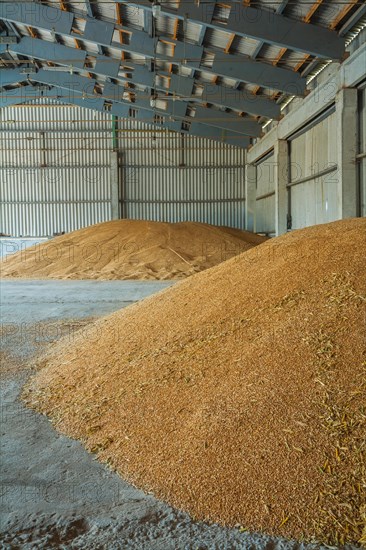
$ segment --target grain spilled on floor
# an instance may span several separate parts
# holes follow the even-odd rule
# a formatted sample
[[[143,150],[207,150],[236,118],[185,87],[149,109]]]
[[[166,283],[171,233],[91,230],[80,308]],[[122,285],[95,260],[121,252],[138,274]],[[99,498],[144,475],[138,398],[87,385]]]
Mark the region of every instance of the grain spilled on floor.
[[[29,278],[122,280],[129,279],[156,280],[181,279],[216,265],[253,247],[264,242],[266,238],[252,233],[226,227],[218,227],[206,224],[190,222],[173,223],[133,220],[116,220],[95,225],[61,236],[6,257],[0,264],[0,273],[2,278],[8,277]]]
[[[314,539],[329,543],[366,542],[365,518],[366,388],[366,264],[366,219],[353,219],[296,231],[268,242],[95,323],[87,335],[76,336],[71,347],[67,341],[56,344],[40,362],[38,371],[26,388],[24,397],[29,406],[48,415],[56,429],[77,439],[130,482],[200,519],[298,539]]]

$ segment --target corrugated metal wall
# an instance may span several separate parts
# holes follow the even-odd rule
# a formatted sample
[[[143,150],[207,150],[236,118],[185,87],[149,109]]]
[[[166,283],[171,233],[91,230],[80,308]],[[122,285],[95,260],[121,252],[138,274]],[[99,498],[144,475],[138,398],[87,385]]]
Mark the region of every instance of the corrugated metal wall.
[[[149,219],[173,222],[187,220],[244,228],[245,193],[245,159],[244,150],[223,145],[194,137],[169,134],[163,131],[151,131],[145,124],[134,121],[121,120],[119,130],[119,146],[121,153],[122,177],[122,217],[137,219]]]
[[[46,236],[58,232],[74,230],[84,226],[110,219],[111,213],[111,195],[109,171],[111,143],[110,132],[111,124],[108,116],[74,106],[62,106],[50,103],[45,105],[14,106],[0,110],[0,129],[1,225],[0,232],[14,236]]]
[[[44,236],[63,231],[70,231],[111,218],[111,183],[110,158],[112,147],[112,116],[73,106],[65,106],[50,102],[46,104],[8,107],[0,110],[0,122],[1,232],[15,236]],[[244,208],[245,150],[202,139],[171,134],[151,129],[143,123],[132,120],[118,120],[118,136],[120,163],[121,215],[128,218],[170,221],[190,220],[241,228],[245,227]]]
[[[266,159],[258,163],[256,168],[257,176],[256,205],[256,231],[261,233],[274,234],[275,232],[275,173],[274,154],[266,157]]]
[[[360,157],[359,162],[359,170],[361,198],[360,210],[361,216],[366,216],[366,147],[366,88],[365,88],[359,92],[359,118],[360,116],[359,125],[359,153]]]
[[[290,142],[290,212],[292,219],[292,230],[316,224],[326,223],[338,219],[339,208],[337,186],[338,181],[337,164],[337,138],[336,115],[333,113],[298,137]]]

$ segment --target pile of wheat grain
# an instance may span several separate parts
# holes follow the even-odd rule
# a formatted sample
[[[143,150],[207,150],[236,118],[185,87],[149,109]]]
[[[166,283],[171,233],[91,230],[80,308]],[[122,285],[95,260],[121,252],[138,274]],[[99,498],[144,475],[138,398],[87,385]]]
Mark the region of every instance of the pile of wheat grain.
[[[77,335],[71,347],[69,341],[57,343],[40,362],[39,369],[23,395],[28,405],[48,415],[58,430],[82,441],[85,446],[129,481],[186,511],[196,518],[287,537],[314,539],[330,543],[365,541],[366,365],[365,301],[366,289],[366,219],[353,219],[297,231],[272,240],[143,301],[96,322],[86,334]]]
[[[252,233],[226,227],[218,227],[194,222],[172,223],[132,220],[119,220],[95,225],[59,237],[8,256],[0,264],[1,277],[72,279],[98,279],[102,280],[119,279],[181,279],[206,269],[264,242],[265,238]]]

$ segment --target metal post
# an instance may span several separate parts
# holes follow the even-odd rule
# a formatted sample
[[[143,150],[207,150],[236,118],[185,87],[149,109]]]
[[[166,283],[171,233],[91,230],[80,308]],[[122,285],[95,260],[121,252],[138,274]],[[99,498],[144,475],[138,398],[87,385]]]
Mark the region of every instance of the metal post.
[[[275,211],[276,237],[287,232],[287,226],[288,204],[287,195],[288,191],[287,186],[289,182],[289,149],[287,141],[279,139],[275,144],[274,151],[275,173]]]
[[[356,217],[358,212],[358,192],[357,161],[356,161],[358,142],[358,133],[357,122],[358,118],[357,105],[357,90],[353,88],[346,88],[339,91],[336,97],[336,110],[337,128],[338,136],[337,145],[338,177],[339,219],[352,217]]]
[[[119,211],[119,170],[118,151],[112,151],[111,154],[110,175],[111,177],[111,219],[115,220],[120,218]]]
[[[257,176],[257,167],[253,164],[246,164],[245,181],[245,228],[247,231],[256,232],[256,198]]]
[[[118,149],[118,117],[114,115],[112,117],[112,147],[113,151],[119,150]]]

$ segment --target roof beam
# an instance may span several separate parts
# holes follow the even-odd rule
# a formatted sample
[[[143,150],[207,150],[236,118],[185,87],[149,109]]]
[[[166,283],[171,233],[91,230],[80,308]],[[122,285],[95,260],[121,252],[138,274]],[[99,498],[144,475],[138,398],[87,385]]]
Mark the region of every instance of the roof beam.
[[[129,82],[146,87],[155,88],[161,91],[175,93],[186,100],[201,103],[205,102],[251,114],[279,119],[281,114],[280,107],[276,103],[264,98],[254,98],[250,93],[213,84],[202,84],[202,97],[191,96],[195,80],[191,77],[184,77],[169,73],[170,83],[169,90],[154,84],[155,74],[149,71],[147,67],[135,64],[129,61],[124,64],[127,66],[126,73],[131,72],[131,78],[123,78],[118,76],[121,65],[121,61],[107,56],[99,55],[94,69],[87,68],[91,72],[125,82]],[[68,67],[73,67],[86,70],[84,66],[86,61],[87,51],[73,48],[54,43],[28,37],[22,37],[18,43],[7,46],[9,51],[24,56],[49,61]],[[164,74],[159,70],[158,74]]]
[[[125,118],[136,118],[165,131],[166,130],[180,132],[188,135],[208,138],[226,144],[246,148],[250,145],[250,139],[237,134],[222,130],[218,128],[213,128],[194,122],[188,130],[181,129],[181,122],[165,121],[163,125],[155,122],[154,114],[142,108],[134,108],[133,117],[132,116],[129,109],[123,108],[122,105],[113,104],[110,113]],[[20,104],[30,100],[45,97],[49,97],[60,100],[65,103],[72,103],[84,108],[88,108],[99,111],[104,111],[104,99],[100,98],[96,99],[92,99],[81,97],[76,94],[71,90],[65,90],[55,87],[49,89],[41,92],[37,87],[29,86],[25,86],[13,90],[9,90],[0,94],[0,108],[12,105]]]
[[[358,4],[358,0],[350,0],[343,8],[338,15],[332,22],[330,26],[330,29],[335,29],[353,7],[357,4]]]
[[[2,69],[1,67],[0,72],[0,87],[2,87],[10,85],[14,85],[20,82],[26,81],[29,77],[18,69]]]
[[[2,91],[0,94],[0,108],[4,108],[8,106],[23,103],[28,100],[35,99],[41,97],[41,91],[28,85],[26,86],[10,90]],[[54,97],[57,95],[55,90],[51,95]]]
[[[75,14],[56,8],[34,2],[0,2],[0,19],[14,23],[20,23],[31,27],[52,30],[56,33],[61,34],[70,34],[71,32]]]
[[[20,104],[30,100],[37,99],[44,97],[49,97],[55,99],[63,99],[65,100],[86,108],[91,108],[100,111],[104,111],[104,99],[89,99],[73,94],[66,90],[62,90],[56,87],[43,90],[36,86],[27,85],[0,93],[0,108],[12,105]]]
[[[228,127],[232,131],[242,133],[243,121],[245,124],[248,135],[259,137],[262,133],[262,129],[255,120],[247,120],[231,114],[216,110],[200,107],[196,107],[195,112],[195,118],[201,122],[209,126],[213,126],[227,131]]]
[[[287,5],[289,0],[282,0],[282,1],[278,6],[276,10],[277,15],[281,15],[285,9]],[[264,44],[263,42],[259,42],[256,48],[251,57],[254,59],[258,56]],[[247,5],[251,4],[250,3],[250,0],[248,0]]]
[[[19,78],[19,82],[31,81],[71,91],[74,94],[78,94],[85,98],[90,100],[103,98],[104,100],[122,104],[129,108],[142,108],[159,115],[187,122],[192,122],[192,117],[186,117],[187,104],[179,101],[172,101],[172,97],[166,98],[166,109],[162,110],[152,106],[150,100],[140,96],[134,91],[136,95],[133,103],[124,99],[126,89],[115,84],[109,83],[105,83],[102,95],[95,93],[96,80],[75,74],[62,73],[41,69],[36,73],[32,73],[28,75],[24,74]],[[218,124],[208,120],[201,121],[197,116],[197,122],[211,126],[211,125],[230,132],[239,134],[243,136],[257,137],[261,135],[262,131],[260,125],[252,120],[233,116],[228,113],[220,113],[219,111],[211,110],[211,117],[216,116],[218,120]]]
[[[241,36],[260,40],[266,43],[313,55],[325,59],[342,60],[345,50],[345,41],[334,31],[300,21],[296,21],[265,9],[251,7],[232,0],[226,0],[226,4],[230,6],[230,13],[226,23],[213,23],[214,4],[205,3],[190,5],[189,10],[189,20],[214,29],[220,29]],[[186,9],[184,1],[177,10],[161,5],[161,14],[166,16],[184,18]],[[150,0],[139,0],[139,2],[131,2],[127,0],[118,0],[123,3],[150,11],[153,9]]]
[[[84,0],[87,10],[89,18],[90,17],[94,17],[93,11],[90,0]]]
[[[338,33],[342,36],[343,36],[354,27],[359,20],[366,14],[366,4],[360,6],[357,10],[345,23],[341,28]]]
[[[201,98],[191,99],[197,103],[211,103],[217,105],[221,105],[231,109],[255,115],[263,116],[268,118],[281,119],[281,108],[273,101],[268,100],[264,98],[254,96],[247,90],[239,90],[235,88],[228,88],[212,83],[204,86]],[[270,113],[275,114],[272,117]]]
[[[17,2],[2,2],[0,6],[0,19],[23,24],[74,38],[84,39],[108,47],[112,47],[120,50],[145,56],[151,59],[167,61],[176,65],[182,65],[193,70],[201,70],[222,76],[227,76],[246,83],[258,84],[262,87],[272,88],[276,86],[280,91],[294,95],[304,95],[306,87],[306,81],[293,71],[262,63],[246,57],[226,54],[222,51],[210,51],[217,57],[215,68],[210,69],[200,65],[204,47],[168,38],[167,40],[173,44],[174,56],[170,52],[162,54],[158,52],[159,42],[162,38],[152,37],[146,32],[125,26],[123,28],[131,33],[130,44],[122,44],[112,41],[115,24],[87,17],[84,35],[76,35],[72,33],[74,14],[37,3]],[[225,55],[225,63],[222,60],[221,55]],[[215,73],[215,69],[221,73]],[[121,29],[119,24],[116,28]]]
[[[294,72],[268,64],[260,63],[249,58],[242,58],[221,52],[216,54],[212,68],[212,72],[221,76],[226,76],[243,82],[260,84],[260,87],[277,89],[291,95],[301,96],[305,95],[306,87],[306,81],[298,74]]]
[[[244,148],[248,148],[250,146],[250,142],[242,138],[239,134],[233,134],[221,129],[215,129],[211,127],[205,126],[196,122],[192,122],[188,133],[199,136],[205,138],[213,139],[217,141],[227,143],[231,145],[239,146]]]
[[[43,40],[30,37],[22,37],[17,43],[8,45],[8,51],[16,54],[35,59],[49,61],[60,64],[64,66],[73,67],[80,69],[84,68],[87,55],[87,52],[80,49],[72,48],[52,42],[47,42]]]

